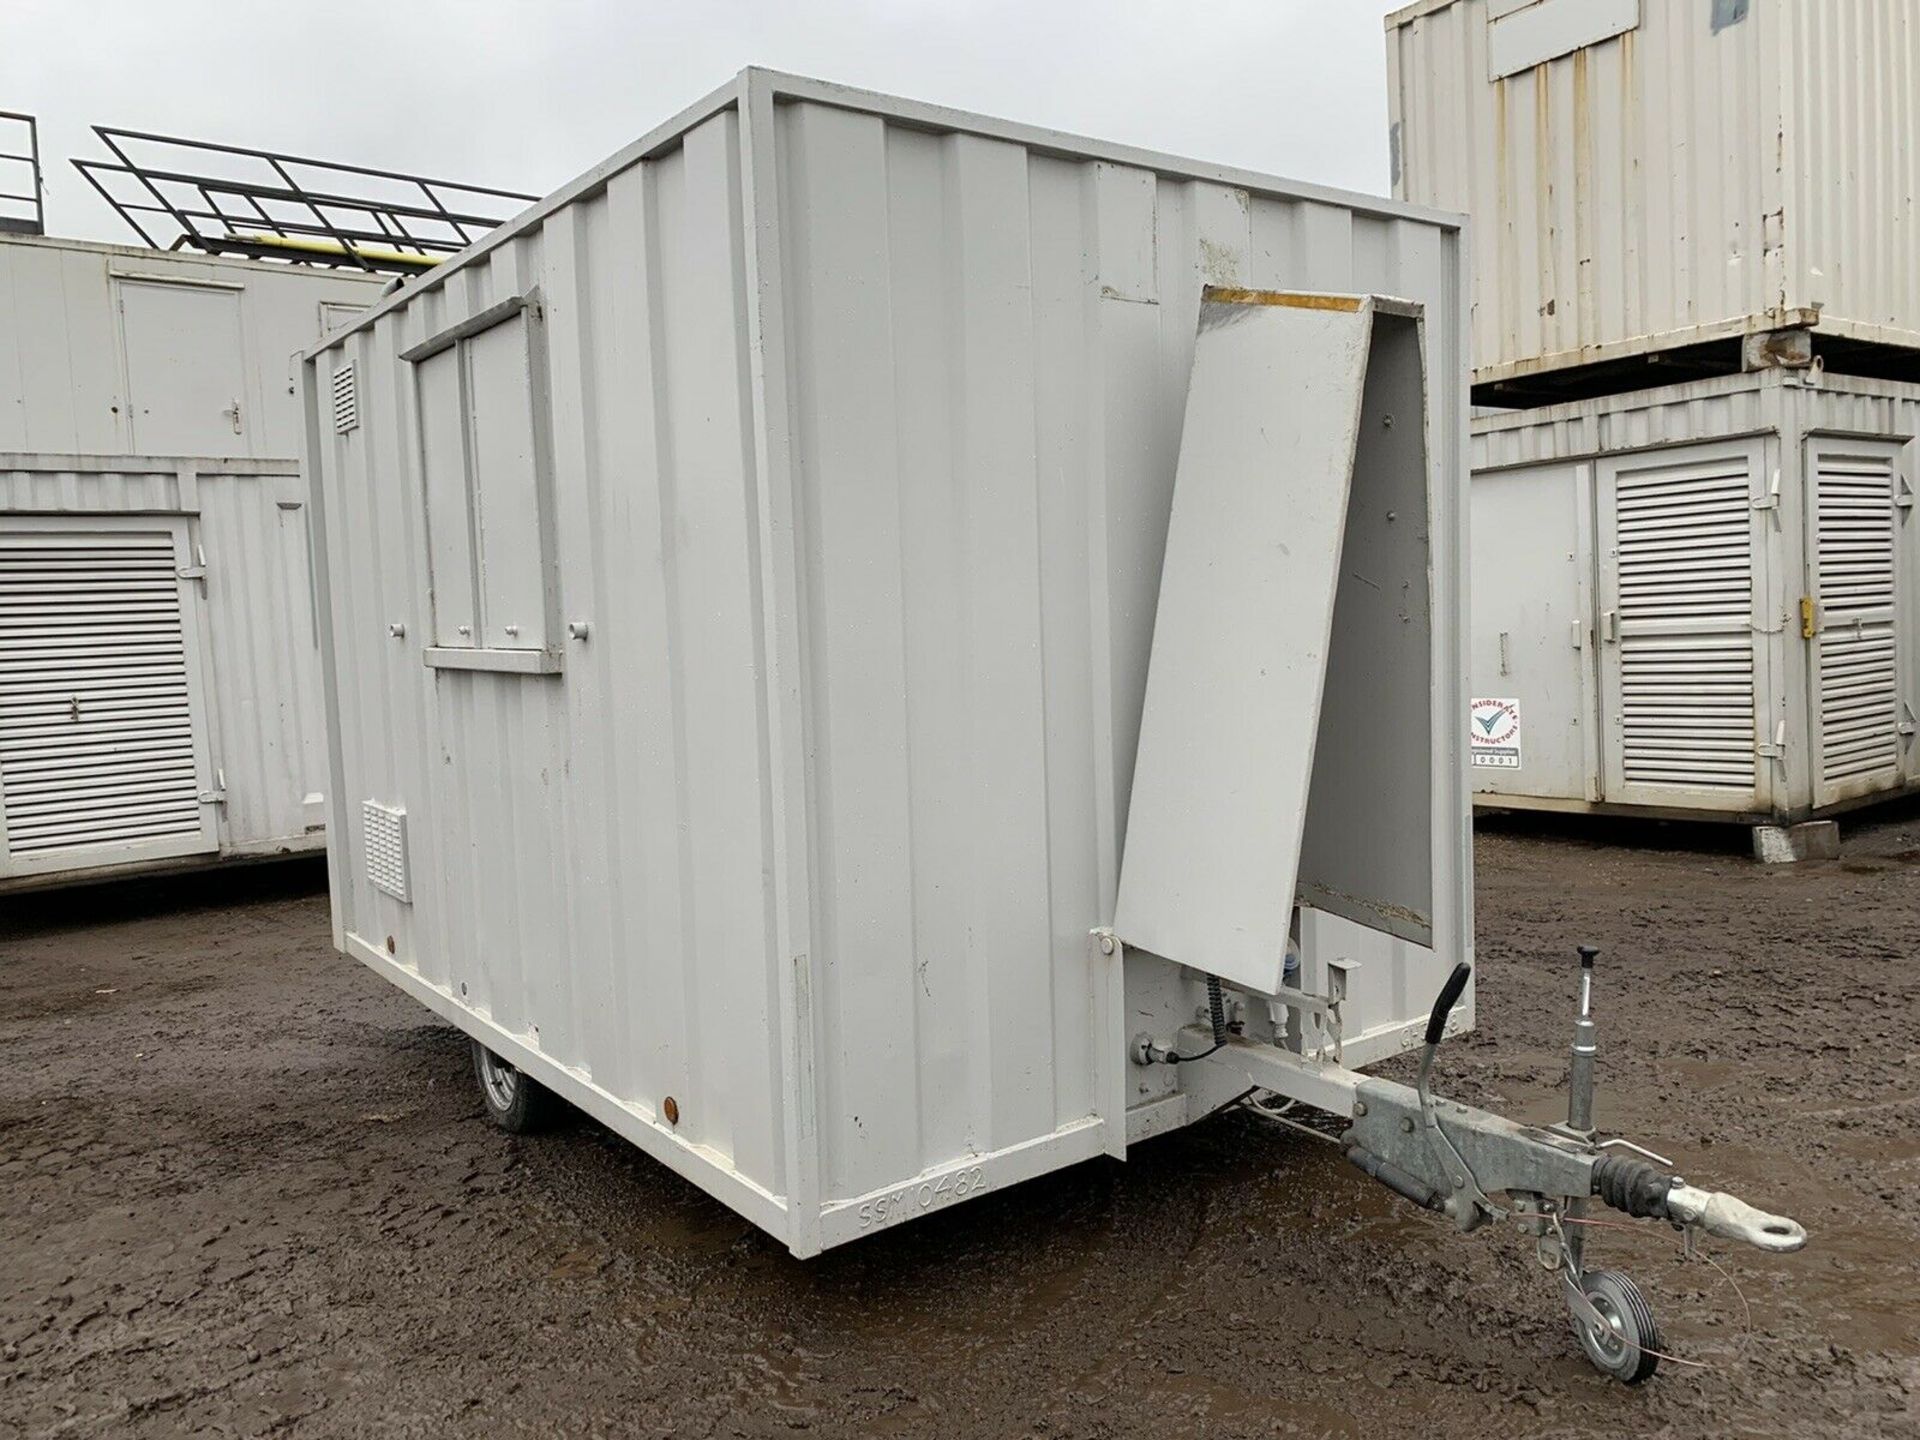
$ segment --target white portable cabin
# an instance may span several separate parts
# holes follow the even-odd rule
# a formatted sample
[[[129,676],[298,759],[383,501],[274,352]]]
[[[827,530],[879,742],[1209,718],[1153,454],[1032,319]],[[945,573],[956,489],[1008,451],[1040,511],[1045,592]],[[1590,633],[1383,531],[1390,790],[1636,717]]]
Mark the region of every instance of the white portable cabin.
[[[294,355],[379,296],[380,277],[32,236],[0,235],[0,891],[214,860],[318,849],[324,842],[324,748],[304,490],[299,480]]]
[[[1417,0],[1386,17],[1395,196],[1470,213],[1474,222],[1473,352],[1477,383],[1516,394],[1545,389],[1544,376],[1576,368],[1644,369],[1644,356],[1703,346],[1734,350],[1744,336],[1800,328],[1831,368],[1914,381],[1920,321],[1920,32],[1912,0]],[[1649,371],[1616,391],[1664,382]]]
[[[330,739],[335,944],[804,1254],[1193,1120],[1239,1094],[1127,1061],[1135,1037],[1177,1035],[1218,975],[1247,1034],[1358,1064],[1406,1049],[1472,934],[1464,734],[1465,249],[1454,217],[752,70],[314,349],[304,382]]]
[[[1766,823],[1794,820],[1902,792],[1920,782],[1920,651],[1920,528],[1912,514],[1920,467],[1920,386],[1776,369],[1474,420],[1472,668],[1475,708],[1473,783],[1481,803],[1529,808],[1635,810]]]

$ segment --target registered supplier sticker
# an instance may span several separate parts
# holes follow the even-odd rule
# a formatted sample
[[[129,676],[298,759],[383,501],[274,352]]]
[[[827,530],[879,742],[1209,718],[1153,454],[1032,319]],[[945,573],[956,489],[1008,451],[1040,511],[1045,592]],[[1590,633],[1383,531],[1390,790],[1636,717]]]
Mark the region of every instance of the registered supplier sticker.
[[[1522,733],[1520,704],[1517,698],[1473,699],[1470,703],[1470,753],[1472,767],[1519,769],[1522,763]]]

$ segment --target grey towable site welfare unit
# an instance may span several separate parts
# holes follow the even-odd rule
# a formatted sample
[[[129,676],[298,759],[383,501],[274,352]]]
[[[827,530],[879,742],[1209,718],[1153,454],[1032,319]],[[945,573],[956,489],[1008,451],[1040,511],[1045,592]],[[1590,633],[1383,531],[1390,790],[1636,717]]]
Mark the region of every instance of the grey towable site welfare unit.
[[[1525,808],[1657,811],[1765,823],[1792,821],[1904,792],[1920,783],[1920,528],[1912,517],[1920,457],[1920,386],[1780,369],[1477,419],[1474,425],[1472,671],[1475,690],[1474,783],[1483,803]]]
[[[324,841],[324,740],[304,489],[299,478],[295,354],[379,295],[380,277],[20,234],[0,234],[0,892],[239,857],[318,851]]]
[[[1355,1162],[1468,1228],[1497,1212],[1482,1186],[1587,1198],[1615,1162],[1592,1146],[1459,1109],[1460,1187],[1437,1191],[1414,1091],[1351,1070],[1470,1022],[1471,884],[1464,734],[1465,252],[1453,217],[753,70],[380,305],[310,354],[304,385],[329,717],[335,943],[471,1035],[488,1110],[512,1128],[555,1095],[589,1112],[804,1255],[1183,1126],[1258,1089],[1342,1114]],[[1791,1249],[1799,1228],[1670,1181],[1635,1206]]]

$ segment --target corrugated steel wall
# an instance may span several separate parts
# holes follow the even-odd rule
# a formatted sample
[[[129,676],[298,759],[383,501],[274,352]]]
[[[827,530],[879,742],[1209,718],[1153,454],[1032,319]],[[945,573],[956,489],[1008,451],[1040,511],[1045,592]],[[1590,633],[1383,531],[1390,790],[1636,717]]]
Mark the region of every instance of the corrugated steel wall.
[[[691,131],[682,142],[480,258],[321,358],[323,387],[346,357],[360,366],[360,428],[342,436],[326,429],[322,454],[333,627],[339,649],[337,735],[347,778],[334,823],[346,827],[335,893],[351,930],[384,944],[427,979],[651,1121],[676,1096],[680,1137],[744,1179],[731,1198],[778,1224],[765,1196],[785,1190],[772,884],[759,584],[737,118],[727,110]],[[427,670],[419,646],[431,616],[411,369],[395,356],[438,330],[538,284],[551,363],[557,549],[565,617],[590,620],[589,640],[568,647],[563,678]],[[415,902],[400,904],[365,879],[359,805],[367,798],[406,806]]]
[[[1832,315],[1882,332],[1870,337],[1910,345],[1920,343],[1920,10],[1908,0],[1797,0],[1782,7],[1783,99],[1782,135],[1787,151],[1784,219],[1790,304],[1825,306]]]
[[[269,852],[284,846],[317,847],[325,820],[325,738],[304,490],[297,474],[235,472],[199,476],[199,520],[190,533],[206,555],[204,652],[213,725],[210,740],[224,795],[220,830],[224,853]]]
[[[188,385],[196,368],[227,363],[240,377],[241,434],[216,410],[208,413],[203,440],[166,453],[293,459],[299,454],[299,411],[293,383],[294,352],[322,336],[322,306],[337,324],[348,310],[370,304],[379,296],[383,278],[317,268],[243,262],[190,254],[36,237],[4,236],[0,238],[0,451],[124,455],[153,449],[136,443],[120,304],[120,286],[145,281],[239,296],[239,332],[212,353],[195,353],[184,343],[177,368]],[[166,407],[171,397],[165,389],[140,397],[150,407]],[[147,378],[166,387],[164,369]]]
[[[1890,437],[1920,435],[1920,386],[1832,375],[1809,384],[1793,371],[1774,371],[1708,380],[1521,411],[1482,413],[1473,422],[1471,448],[1473,473],[1592,454],[1685,444],[1691,441],[1770,432],[1782,427],[1782,395],[1797,403],[1803,428],[1831,433]]]
[[[1087,930],[1110,918],[1199,289],[1204,281],[1391,293],[1425,303],[1435,388],[1434,460],[1456,505],[1465,446],[1458,237],[1442,224],[1162,170],[954,128],[952,111],[891,118],[862,106],[783,98],[749,137],[729,107],[588,176],[569,199],[316,357],[311,405],[349,360],[360,367],[362,428],[338,435],[317,408],[308,421],[325,513],[344,781],[336,901],[349,948],[395,955],[406,974],[568,1069],[580,1100],[641,1121],[628,1132],[763,1223],[783,1230],[783,1196],[811,1191],[830,1207],[968,1155],[1045,1140],[1096,1107]],[[425,669],[417,642],[430,613],[410,380],[397,354],[490,304],[538,285],[547,317],[562,614],[591,622],[557,679]],[[364,798],[408,807],[415,899],[402,905],[367,882],[357,807]],[[1454,825],[1437,885],[1445,946],[1469,945],[1463,830]],[[789,422],[764,454],[754,380],[764,374]],[[1349,1017],[1405,1004],[1382,966],[1380,996],[1350,1001]],[[743,147],[778,180],[743,190]],[[755,353],[751,338],[769,325],[786,340],[778,355]],[[808,917],[789,954],[778,943],[788,913]],[[803,1161],[819,1179],[788,1172],[788,1129]],[[1435,609],[1459,603],[1447,563]],[[794,615],[779,591],[795,555]],[[787,816],[806,823],[789,854]]]
[[[215,828],[223,855],[317,848],[324,822],[325,748],[302,484],[296,473],[300,426],[294,382],[294,352],[377,298],[384,280],[360,274],[37,237],[0,236],[0,453],[0,512],[41,515],[179,514],[189,520],[189,541],[207,556],[207,580],[196,586],[203,723],[214,763],[205,784],[225,792]],[[179,312],[209,322],[173,333],[150,330],[136,366],[125,314],[129,286],[166,304],[148,316]],[[148,441],[161,436],[176,443],[160,455]]]
[[[804,512],[816,819],[816,944],[821,967],[821,1114],[829,1196],[855,1194],[948,1156],[1031,1140],[1091,1110],[1085,931],[1112,907],[1201,284],[1392,292],[1429,303],[1437,356],[1449,354],[1444,305],[1451,255],[1441,230],[1119,165],[1046,155],[990,136],[940,133],[822,104],[778,109],[797,475]],[[873,1126],[848,1096],[913,1096],[887,1126]]]
[[[81,458],[52,455],[12,455],[0,457],[0,512],[99,514],[179,511],[183,508],[180,473],[171,462],[159,465],[150,457],[127,457],[123,467],[100,468]]]
[[[1476,476],[1485,471],[1606,452],[1654,448],[1728,436],[1766,432],[1779,428],[1777,388],[1743,376],[1562,404],[1531,411],[1483,415],[1474,421],[1472,439],[1473,472]]]
[[[178,515],[188,520],[188,545],[205,561],[206,577],[189,620],[198,626],[207,730],[216,781],[223,779],[226,798],[216,820],[222,854],[268,853],[285,848],[315,848],[323,818],[325,752],[304,490],[295,463],[0,454],[0,528],[9,514],[41,516]]]
[[[1920,241],[1920,146],[1915,137],[1916,76],[1920,76],[1920,19],[1905,0],[1768,0],[1716,31],[1712,0],[1644,0],[1639,28],[1493,83],[1488,78],[1486,0],[1412,6],[1389,19],[1387,34],[1397,196],[1468,211],[1475,221],[1474,361],[1481,380],[1688,342],[1703,328],[1764,328],[1777,313],[1824,304],[1823,326],[1920,345],[1920,281],[1912,258]]]
[[[1760,490],[1771,492],[1754,555],[1754,584],[1763,587],[1753,649],[1760,742],[1784,738],[1784,753],[1760,771],[1762,807],[1784,819],[1846,799],[1898,790],[1920,775],[1920,753],[1902,741],[1898,773],[1876,770],[1871,783],[1840,785],[1831,780],[1841,756],[1822,754],[1821,697],[1808,643],[1800,637],[1800,597],[1825,593],[1813,564],[1820,515],[1810,450],[1890,457],[1895,485],[1920,485],[1920,386],[1829,376],[1811,383],[1796,373],[1779,371],[1711,380],[1509,414],[1479,416],[1473,426],[1473,473],[1516,483],[1535,475],[1545,484],[1566,484],[1567,468],[1597,457],[1629,456],[1649,464],[1751,439],[1760,457]],[[1898,656],[1898,675],[1882,683],[1897,688],[1901,702],[1920,712],[1920,524],[1909,518],[1896,524],[1895,595],[1889,619]],[[1531,542],[1512,531],[1513,507],[1490,511],[1478,500],[1477,524],[1522,549]],[[1552,797],[1579,802],[1600,791],[1598,773],[1567,781]],[[1519,682],[1476,672],[1476,693],[1490,693]],[[1476,615],[1476,654],[1484,659],[1493,652]],[[1497,789],[1522,796],[1546,792],[1514,786],[1502,775]],[[1555,706],[1577,703],[1583,695],[1572,690],[1552,698]],[[1652,792],[1627,798],[1625,805],[1662,803]],[[1537,711],[1528,724],[1543,727],[1560,719]],[[1603,512],[1594,521],[1603,534],[1611,521]],[[1603,746],[1594,748],[1588,765],[1601,763]],[[1603,506],[1604,498],[1588,490],[1588,503]],[[1502,568],[1508,583],[1523,567]],[[1859,741],[1857,724],[1844,732]],[[1889,729],[1898,721],[1880,714]]]

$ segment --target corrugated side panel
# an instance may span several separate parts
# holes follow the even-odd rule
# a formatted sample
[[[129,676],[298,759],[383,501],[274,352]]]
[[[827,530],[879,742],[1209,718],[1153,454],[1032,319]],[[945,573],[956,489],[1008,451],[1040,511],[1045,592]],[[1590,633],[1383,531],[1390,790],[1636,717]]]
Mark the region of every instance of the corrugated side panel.
[[[1754,782],[1755,672],[1751,482],[1742,460],[1696,463],[1703,445],[1729,455],[1728,441],[1764,436],[1760,451],[1777,453],[1776,435],[1791,424],[1782,372],[1715,379],[1519,412],[1481,414],[1472,421],[1473,529],[1476,551],[1524,550],[1529,558],[1508,573],[1477,573],[1474,643],[1476,693],[1526,696],[1527,751],[1520,784],[1487,788],[1555,800],[1738,807],[1751,801]],[[1528,534],[1527,514],[1550,518],[1554,507],[1537,493],[1525,508],[1502,503],[1533,481],[1567,486],[1574,515],[1561,528]],[[1578,642],[1515,631],[1502,646],[1499,630],[1525,614],[1550,612],[1556,601],[1574,607],[1554,622],[1577,627]],[[1559,589],[1543,577],[1558,573],[1540,557],[1550,550],[1586,573]],[[1606,643],[1608,609],[1613,609],[1619,643]],[[1619,506],[1608,501],[1608,475],[1618,475]],[[1501,667],[1506,652],[1519,662],[1508,679]],[[1798,515],[1791,484],[1782,504]],[[1527,576],[1549,587],[1527,591]],[[1797,485],[1790,458],[1785,480]]]
[[[1827,375],[1812,383],[1789,371],[1722,378],[1515,413],[1480,415],[1473,423],[1473,467],[1476,477],[1644,451],[1653,462],[1662,450],[1745,437],[1764,437],[1777,472],[1779,519],[1762,525],[1773,557],[1771,589],[1761,612],[1772,678],[1768,730],[1785,723],[1786,763],[1775,777],[1770,803],[1782,815],[1903,784],[1913,775],[1913,757],[1905,746],[1897,768],[1886,761],[1904,713],[1891,713],[1889,703],[1920,712],[1920,614],[1912,576],[1920,573],[1920,532],[1889,499],[1920,474],[1920,386]],[[1850,675],[1858,661],[1870,672],[1871,709],[1884,720],[1879,738],[1854,737],[1871,756],[1873,780],[1852,772],[1858,753],[1823,758],[1816,724],[1822,721],[1821,659],[1830,646],[1836,658],[1851,645],[1856,615],[1864,642],[1881,632],[1876,615],[1891,623],[1896,698],[1887,701],[1886,646],[1874,661],[1852,654],[1845,667]],[[1837,607],[1824,601],[1819,550],[1823,541],[1847,557],[1848,574],[1866,560],[1856,541],[1882,546],[1884,532],[1858,512],[1860,485],[1871,486],[1890,511],[1894,552],[1894,604],[1853,610],[1863,592],[1846,584]],[[1498,504],[1499,487],[1475,485],[1474,522],[1479,536],[1513,525],[1514,516]],[[1798,601],[1808,583],[1823,606],[1822,634],[1813,646],[1801,642]],[[1837,456],[1841,471],[1828,495],[1834,509],[1822,534],[1821,469],[1823,455]],[[1804,532],[1811,551],[1803,556],[1799,536]]]
[[[1815,443],[1811,457],[1819,618],[1815,665],[1821,742],[1820,779],[1826,787],[1873,788],[1897,779],[1900,763],[1895,522],[1893,462],[1890,457],[1850,453],[1846,446]]]
[[[325,738],[304,487],[293,474],[214,473],[198,475],[199,517],[193,535],[206,564],[205,605],[213,752],[225,798],[221,811],[222,848],[238,853],[317,847],[324,822]]]
[[[776,108],[784,274],[808,661],[820,1146],[828,1206],[974,1155],[1040,1142],[1089,1115],[1107,1034],[1089,1024],[1087,930],[1110,921],[1201,285],[1205,282],[1400,295],[1427,305],[1443,476],[1456,441],[1454,250],[1439,228],[1117,164],[1040,153],[1012,140],[931,130],[848,109],[795,101]],[[1356,972],[1348,1035],[1406,1018],[1385,958]]]
[[[358,428],[336,433],[329,404],[310,418],[324,501],[344,792],[331,800],[342,829],[336,911],[363,959],[394,958],[401,978],[561,1066],[582,1088],[574,1093],[769,1228],[783,1232],[784,1153],[769,774],[738,125],[730,110],[462,269],[317,359],[319,396],[340,364],[357,365]],[[421,662],[431,617],[412,369],[398,353],[497,302],[539,288],[549,360],[556,569],[565,619],[589,622],[589,639],[567,643],[560,677],[430,669]],[[410,904],[379,890],[368,876],[361,818],[366,801],[406,810]]]
[[[1783,139],[1788,151],[1785,241],[1789,269],[1789,305],[1823,305],[1828,316],[1856,323],[1877,338],[1909,345],[1920,344],[1920,117],[1920,9],[1909,0],[1803,0],[1754,8],[1780,11],[1785,58]]]
[[[295,352],[321,337],[323,306],[338,320],[342,308],[368,305],[378,298],[384,279],[346,271],[224,260],[202,255],[40,238],[0,237],[0,451],[124,455],[135,448],[121,307],[121,285],[144,277],[179,286],[206,286],[210,295],[239,298],[239,355],[231,354],[230,331],[208,331],[208,353],[188,355],[182,373],[210,367],[239,374],[240,431],[217,404],[192,421],[179,420],[171,434],[201,426],[201,443],[181,447],[183,453],[292,459],[299,454],[299,409],[292,385]],[[144,405],[166,405],[164,376],[158,393],[139,396]]]
[[[0,514],[97,516],[150,514],[186,517],[188,554],[194,564],[205,561],[204,600],[193,612],[200,634],[211,765],[226,801],[217,810],[220,849],[230,855],[316,848],[323,842],[325,771],[324,724],[319,685],[316,615],[310,582],[305,491],[292,463],[165,458],[0,455]]]
[[[1704,380],[1523,411],[1487,411],[1473,417],[1471,459],[1474,473],[1523,465],[1780,431],[1791,423],[1786,405],[1793,404],[1800,426],[1809,433],[1882,437],[1903,442],[1920,433],[1920,385],[1831,375],[1805,380],[1795,371],[1770,371]]]
[[[1485,0],[1463,0],[1407,20],[1387,30],[1398,197],[1471,213],[1474,223],[1474,362],[1479,379],[1682,342],[1695,327],[1744,321],[1783,303],[1786,273],[1777,224],[1781,204],[1779,90],[1787,12],[1802,13],[1819,5],[1759,3],[1739,22],[1716,32],[1705,0],[1644,0],[1638,29],[1490,83]],[[1844,87],[1859,65],[1858,54],[1847,70],[1826,77]],[[1865,103],[1847,113],[1864,122]]]
[[[99,469],[66,464],[59,457],[9,456],[0,459],[0,512],[35,513],[95,513],[176,512],[182,509],[179,472],[174,461],[128,459],[126,468]]]
[[[1741,375],[1551,406],[1529,411],[1483,414],[1472,425],[1472,465],[1474,473],[1604,453],[1615,453],[1777,430],[1783,424],[1779,373],[1770,376]]]

